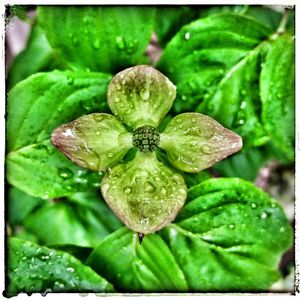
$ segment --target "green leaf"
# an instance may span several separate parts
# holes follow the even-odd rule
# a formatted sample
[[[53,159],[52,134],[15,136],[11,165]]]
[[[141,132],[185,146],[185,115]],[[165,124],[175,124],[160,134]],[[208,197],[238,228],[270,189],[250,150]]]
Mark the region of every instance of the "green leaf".
[[[101,113],[95,113],[83,116],[69,123],[59,126],[53,133],[51,139],[52,144],[72,161],[82,167],[95,171],[103,171],[119,162],[126,154],[129,149],[133,147],[132,142],[132,134],[130,134],[120,121],[119,121],[112,115]]]
[[[144,52],[149,42],[154,25],[154,17],[155,9],[148,7],[140,7],[126,6],[120,7],[88,6],[82,7],[70,6],[66,7],[52,6],[42,6],[38,8],[38,19],[45,32],[48,39],[53,48],[58,50],[71,68],[77,69],[107,72],[115,73],[127,67],[141,63],[144,59]]]
[[[77,292],[81,291],[98,292],[109,292],[113,290],[111,284],[97,274],[87,266],[84,265],[72,256],[66,253],[39,246],[30,242],[21,240],[16,238],[9,239],[8,258],[8,286],[5,292],[8,296],[12,296],[22,292],[30,293],[35,292]]]
[[[44,142],[33,144],[9,153],[6,158],[6,176],[9,183],[30,195],[36,197],[40,197],[44,199],[55,198],[71,195],[76,192],[85,191],[91,189],[99,188],[102,175],[102,173],[93,173],[79,167],[68,160],[53,147],[48,139]]]
[[[108,74],[84,72],[54,71],[53,72],[36,74],[21,82],[14,87],[8,95],[8,107],[7,124],[8,146],[9,151],[14,150],[40,142],[50,137],[53,130],[62,123],[70,121],[84,114],[90,113],[95,111],[99,112],[107,109],[106,102],[106,92],[108,83],[112,77]]]
[[[175,221],[159,233],[146,236],[141,245],[137,244],[137,235],[124,228],[120,229],[102,241],[92,253],[88,260],[88,264],[101,275],[113,282],[116,288],[121,291],[158,292],[174,292],[185,291],[194,292],[265,291],[279,278],[278,265],[281,254],[292,244],[292,231],[282,209],[276,201],[250,183],[236,178],[232,179],[222,178],[207,180],[189,189],[189,200],[180,212]]]
[[[283,34],[276,39],[272,44],[272,46],[267,55],[260,77],[260,94],[262,102],[262,121],[275,146],[279,148],[285,155],[289,161],[294,161],[295,121],[295,93],[294,89],[295,83],[295,49],[294,38],[287,34]]]
[[[127,227],[134,231],[144,234],[148,234],[158,230],[170,223],[176,216],[179,210],[184,204],[186,197],[186,187],[183,179],[180,175],[157,160],[155,153],[149,153],[137,152],[136,157],[131,161],[127,163],[117,165],[106,174],[101,183],[101,189],[104,199],[114,212]]]
[[[25,219],[24,226],[28,232],[33,233],[38,239],[39,243],[44,244],[70,244],[78,246],[95,247],[102,239],[115,230],[120,227],[121,223],[107,206],[99,194],[94,192],[73,194],[69,199],[65,198],[59,199],[57,201],[50,203],[39,209]]]
[[[8,214],[8,220],[10,224],[10,225],[14,225],[21,224],[26,217],[31,213],[31,211],[44,202],[42,199],[34,197],[31,196],[14,187],[10,187],[8,191],[8,206],[7,210]]]
[[[265,148],[260,147],[258,148],[251,148],[243,150],[239,153],[235,154],[227,159],[222,161],[212,167],[218,172],[219,176],[220,175],[224,177],[238,177],[250,181],[254,181],[258,174],[260,169],[267,161],[270,157],[269,153],[267,152]]]
[[[167,245],[159,235],[153,234],[145,237],[141,245],[139,244],[137,234],[132,232],[125,228],[122,228],[112,234],[99,244],[87,260],[87,264],[91,266],[95,271],[105,275],[108,280],[113,281],[116,289],[121,292],[163,292],[188,291],[188,286],[185,280],[184,275]]]
[[[150,125],[157,127],[169,111],[175,98],[176,92],[176,88],[168,78],[151,66],[143,65],[130,68],[118,73],[112,80],[109,86],[107,95],[108,99],[108,103],[113,113],[123,122],[127,125],[136,128],[145,125]]]
[[[188,23],[199,16],[200,9],[195,7],[189,6],[173,6],[167,5],[169,6],[162,6],[158,7],[156,11],[155,22],[155,33],[157,34],[159,43],[163,48],[166,44],[176,33],[183,25]]]
[[[52,197],[62,197],[95,185],[99,186],[100,178],[98,174],[91,174],[77,167],[56,151],[49,142],[50,135],[57,126],[70,121],[84,114],[108,109],[105,98],[107,86],[111,76],[106,74],[84,72],[54,71],[53,72],[36,74],[17,84],[10,92],[8,96],[7,137],[8,154],[7,159],[7,177],[9,182],[32,196],[47,198]]]
[[[41,27],[35,24],[32,28],[28,42],[26,48],[14,59],[12,64],[9,70],[8,77],[8,84],[9,90],[17,83],[28,77],[33,74],[38,72],[51,70],[55,68],[64,68],[64,65],[57,53],[53,50],[49,44]]]
[[[158,68],[164,72],[177,86],[177,97],[174,103],[174,110],[178,112],[196,110],[212,117],[224,126],[233,130],[243,137],[245,144],[261,145],[267,141],[268,137],[260,121],[258,113],[260,108],[258,89],[258,82],[264,47],[267,39],[270,34],[270,30],[252,19],[236,14],[217,14],[204,19],[200,19],[185,26],[180,30],[167,46],[158,64]]]
[[[252,18],[263,25],[274,31],[278,28],[282,15],[281,13],[269,7],[264,6],[250,5],[231,5],[229,6],[214,6],[210,8],[202,10],[200,13],[201,17],[206,17],[210,16],[214,14],[225,13],[233,13],[245,16]]]
[[[197,113],[183,113],[175,117],[168,123],[167,127],[161,135],[160,146],[162,149],[166,150],[169,161],[177,168],[186,172],[198,172],[211,166],[220,160],[240,150],[242,146],[242,140],[238,135],[222,126],[210,117]]]

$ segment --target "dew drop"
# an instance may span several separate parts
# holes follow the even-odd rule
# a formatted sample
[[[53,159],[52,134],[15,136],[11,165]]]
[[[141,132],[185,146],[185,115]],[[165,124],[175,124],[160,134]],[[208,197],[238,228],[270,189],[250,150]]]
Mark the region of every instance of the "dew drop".
[[[140,95],[142,99],[142,100],[146,101],[148,100],[150,96],[150,92],[149,89],[145,88],[146,89],[141,89],[140,91]]]
[[[245,122],[245,120],[243,119],[241,119],[237,122],[241,125],[243,125]]]
[[[153,193],[155,191],[155,187],[154,186],[151,182],[147,181],[144,183],[144,191],[147,193]]]
[[[267,213],[265,212],[264,211],[261,215],[262,220],[263,219],[266,219],[267,217]]]
[[[182,95],[181,98],[184,102],[185,101],[187,100],[187,96],[186,95]]]
[[[120,102],[120,98],[117,97],[114,99],[116,103]]]
[[[234,224],[230,224],[227,226],[231,229],[234,229],[235,227],[235,225]]]
[[[124,193],[128,195],[132,192],[132,188],[130,187],[125,187],[124,189]]]
[[[66,270],[71,273],[75,272],[74,271],[74,268],[70,267],[69,266]]]
[[[122,36],[117,36],[116,39],[116,45],[119,50],[124,50],[125,46],[124,40]]]
[[[247,102],[246,101],[242,101],[241,105],[240,106],[241,109],[245,109],[247,106]]]
[[[205,154],[211,154],[212,150],[211,146],[210,146],[206,144],[201,147],[201,151]]]
[[[148,225],[149,223],[149,218],[145,217],[146,218],[142,218],[140,221],[140,224],[143,225]]]
[[[241,92],[241,95],[245,96],[247,93],[247,92],[244,88]]]
[[[185,40],[189,40],[191,36],[190,32],[186,32],[184,36]]]
[[[73,177],[74,175],[72,171],[70,169],[66,168],[61,168],[57,171],[59,171],[59,176],[64,179],[68,179]]]
[[[256,203],[251,203],[251,208],[255,209],[257,207]]]
[[[93,114],[93,117],[96,122],[100,122],[103,121],[104,117],[102,114]]]
[[[116,88],[119,92],[122,88],[120,84],[116,84]]]
[[[110,152],[106,155],[110,158],[112,158],[114,156],[112,152]]]

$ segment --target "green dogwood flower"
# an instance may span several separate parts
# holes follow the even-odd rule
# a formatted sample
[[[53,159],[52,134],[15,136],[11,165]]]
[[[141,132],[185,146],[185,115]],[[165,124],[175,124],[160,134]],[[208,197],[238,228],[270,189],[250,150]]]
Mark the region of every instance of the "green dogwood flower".
[[[114,115],[103,113],[95,113],[83,116],[67,124],[62,125],[55,130],[51,139],[52,143],[71,160],[80,166],[95,171],[107,171],[101,183],[102,195],[107,203],[124,224],[130,229],[143,235],[157,231],[171,222],[185,202],[187,195],[187,188],[181,175],[158,160],[155,150],[159,147],[165,151],[170,162],[174,167],[186,172],[198,172],[211,166],[218,161],[239,150],[242,146],[242,140],[238,135],[222,126],[210,117],[197,113],[183,113],[173,118],[162,133],[157,130],[158,126],[169,111],[176,96],[176,88],[167,77],[152,67],[146,64],[126,69],[115,76],[109,84],[107,96],[109,106]],[[121,162],[125,155],[134,146],[137,150],[135,157],[129,162]]]

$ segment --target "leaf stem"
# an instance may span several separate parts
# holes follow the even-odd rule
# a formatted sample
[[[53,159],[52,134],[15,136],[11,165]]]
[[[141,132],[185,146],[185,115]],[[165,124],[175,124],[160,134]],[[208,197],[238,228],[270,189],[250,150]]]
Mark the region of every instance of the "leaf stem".
[[[286,26],[288,21],[289,13],[289,9],[287,8],[286,7],[283,13],[282,18],[278,27],[276,31],[277,35],[280,35],[285,32]]]

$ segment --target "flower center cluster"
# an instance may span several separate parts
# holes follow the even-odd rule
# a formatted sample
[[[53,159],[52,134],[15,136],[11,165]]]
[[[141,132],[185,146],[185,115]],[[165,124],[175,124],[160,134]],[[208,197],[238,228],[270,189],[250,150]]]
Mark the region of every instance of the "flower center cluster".
[[[138,148],[141,152],[153,152],[158,146],[160,140],[160,136],[158,132],[154,127],[149,125],[145,125],[134,130],[133,135],[133,145]]]

